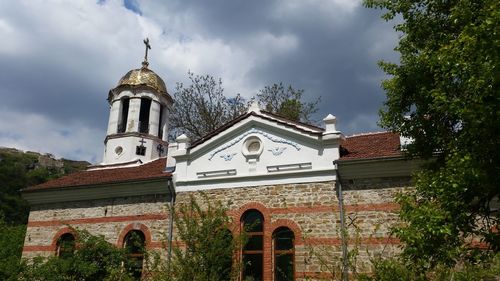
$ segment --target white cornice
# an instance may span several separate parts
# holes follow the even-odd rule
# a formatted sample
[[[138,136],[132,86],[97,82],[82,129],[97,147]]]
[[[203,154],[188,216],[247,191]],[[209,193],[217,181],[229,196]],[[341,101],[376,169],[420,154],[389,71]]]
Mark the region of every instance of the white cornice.
[[[223,188],[233,188],[253,186],[258,186],[282,184],[307,183],[311,182],[334,181],[336,178],[335,169],[333,168],[327,169],[296,171],[277,172],[270,174],[269,173],[240,176],[231,176],[186,180],[180,181],[175,179],[176,187],[176,191],[180,192],[204,190]]]

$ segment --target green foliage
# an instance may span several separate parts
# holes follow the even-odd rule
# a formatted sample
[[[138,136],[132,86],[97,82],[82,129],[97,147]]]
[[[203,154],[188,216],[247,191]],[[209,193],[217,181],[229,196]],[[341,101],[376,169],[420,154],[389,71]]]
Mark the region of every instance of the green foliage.
[[[228,98],[224,94],[224,90],[221,79],[216,79],[210,75],[200,76],[188,71],[188,77],[190,81],[190,85],[185,85],[182,83],[177,83],[174,94],[175,105],[172,113],[170,117],[170,124],[173,128],[170,132],[170,138],[175,139],[176,136],[184,133],[194,140],[199,139],[242,114],[246,113],[249,105],[238,93],[235,97]],[[302,96],[305,90],[297,90],[288,85],[287,89],[282,83],[264,87],[257,95],[257,99],[260,105],[264,106],[268,111],[292,120],[312,123],[312,114],[316,113],[318,109],[319,98],[313,102],[306,102],[302,101]]]
[[[101,236],[94,236],[85,231],[77,231],[77,249],[72,256],[61,258],[53,256],[48,258],[38,257],[34,259],[25,265],[19,278],[26,280],[52,281],[65,280],[123,280],[121,281],[133,280],[131,276],[123,269],[122,264],[127,258],[127,252],[123,249],[119,249],[109,243]]]
[[[84,169],[89,163],[80,161],[62,160],[64,163],[61,168],[54,166],[44,166],[39,163],[39,158],[42,157],[49,159],[51,157],[34,153],[26,153],[13,149],[1,148],[0,153],[0,210],[5,216],[5,221],[10,224],[24,224],[27,222],[29,207],[26,201],[20,196],[20,189],[30,186],[42,183],[48,180],[62,176],[66,173]],[[58,160],[51,159],[55,162]]]
[[[500,68],[500,4],[499,0],[456,0],[452,1],[406,0],[366,0],[366,6],[385,9],[384,19],[389,20],[397,18],[399,22],[394,28],[401,34],[397,50],[401,55],[399,64],[380,62],[382,69],[392,77],[381,84],[387,94],[387,100],[381,110],[381,125],[402,135],[413,139],[414,143],[408,146],[408,156],[429,159],[429,163],[415,177],[415,190],[398,198],[401,208],[400,216],[405,223],[395,230],[404,245],[402,256],[405,265],[411,267],[417,277],[438,278],[424,273],[450,270],[456,272],[473,265],[488,252],[480,251],[468,243],[474,239],[480,239],[492,252],[498,252],[500,245],[499,227],[500,164],[500,97],[499,90]],[[382,265],[381,269],[397,272],[403,268]]]
[[[178,235],[178,241],[182,241],[185,247],[177,247],[173,248],[173,255],[169,270],[170,280],[185,280],[204,281],[235,280],[239,272],[239,266],[233,259],[234,254],[241,244],[242,240],[242,235],[236,235],[230,232],[234,226],[231,219],[227,214],[227,208],[222,206],[220,202],[214,203],[210,202],[206,196],[203,196],[204,200],[202,207],[192,196],[187,204],[181,204],[179,209],[176,213],[176,218],[175,223]]]
[[[0,212],[0,280],[18,280],[17,277],[22,268],[21,263],[21,257],[25,234],[26,226],[22,225],[13,226],[9,225],[4,222],[2,214]]]
[[[295,89],[290,85],[286,88],[281,81],[279,84],[274,84],[270,86],[267,86],[260,90],[257,95],[257,99],[260,105],[264,106],[265,110],[295,121],[300,121],[308,123],[312,123],[312,115],[318,111],[319,98],[312,102],[306,102],[302,101],[302,96],[305,90],[299,89]]]
[[[180,134],[184,133],[193,139],[198,139],[233,119],[244,112],[247,107],[245,101],[239,94],[233,98],[228,98],[224,95],[224,91],[221,79],[216,80],[213,76],[207,75],[203,76],[195,75],[191,72],[188,72],[188,77],[192,84],[186,86],[182,83],[177,83],[174,95],[175,105],[169,121],[173,129],[171,134]]]
[[[498,253],[495,255],[491,255],[481,262],[464,264],[458,267],[451,268],[446,266],[438,266],[432,271],[423,273],[412,267],[407,265],[404,261],[395,258],[391,259],[382,259],[378,258],[373,261],[374,265],[374,274],[370,275],[364,274],[359,276],[357,280],[364,281],[391,281],[395,280],[408,281],[423,281],[427,280],[444,281],[473,281],[496,280],[500,274],[500,254]]]

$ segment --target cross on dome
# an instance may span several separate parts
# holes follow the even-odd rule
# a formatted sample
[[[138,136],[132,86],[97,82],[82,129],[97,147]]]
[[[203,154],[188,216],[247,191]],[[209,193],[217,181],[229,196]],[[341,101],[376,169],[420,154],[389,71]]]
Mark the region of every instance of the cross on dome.
[[[147,68],[149,64],[148,61],[148,49],[149,51],[151,49],[151,45],[149,43],[149,39],[147,38],[143,40],[143,42],[145,45],[145,52],[144,61],[142,62],[142,66],[145,68]]]

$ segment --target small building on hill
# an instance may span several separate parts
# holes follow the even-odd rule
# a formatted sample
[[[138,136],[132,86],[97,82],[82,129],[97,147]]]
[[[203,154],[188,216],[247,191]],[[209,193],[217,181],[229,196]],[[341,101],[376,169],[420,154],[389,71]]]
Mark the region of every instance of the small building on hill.
[[[170,204],[183,204],[189,200],[190,194],[199,199],[202,191],[211,200],[217,200],[228,205],[234,221],[242,226],[253,223],[253,229],[249,234],[253,245],[245,245],[238,256],[244,261],[241,277],[252,277],[256,280],[312,280],[327,276],[323,262],[336,263],[342,255],[343,238],[352,247],[359,247],[358,270],[368,271],[370,255],[390,254],[397,250],[398,241],[390,235],[390,228],[397,220],[398,205],[394,201],[395,194],[411,186],[410,175],[419,163],[405,160],[399,135],[388,132],[369,133],[346,137],[341,133],[333,115],[325,116],[322,128],[289,120],[265,111],[254,105],[244,114],[198,140],[192,142],[183,134],[173,143],[167,144],[168,118],[173,102],[162,79],[144,64],[141,68],[129,71],[109,93],[110,113],[103,162],[84,171],[75,173],[23,190],[23,196],[29,201],[31,208],[23,252],[23,257],[62,255],[67,251],[61,242],[75,239],[70,226],[104,236],[106,240],[119,247],[125,246],[132,232],[142,238],[146,248],[160,251],[161,255],[167,255],[164,241],[169,238]],[[349,235],[342,236],[343,227]],[[342,220],[340,205],[345,213]]]

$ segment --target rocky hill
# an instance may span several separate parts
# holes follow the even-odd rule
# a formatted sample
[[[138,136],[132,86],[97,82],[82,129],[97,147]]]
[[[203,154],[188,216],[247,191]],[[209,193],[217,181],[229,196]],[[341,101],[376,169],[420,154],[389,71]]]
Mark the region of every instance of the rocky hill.
[[[26,222],[29,210],[27,203],[21,198],[19,190],[25,187],[39,184],[51,179],[55,178],[77,171],[85,169],[90,163],[83,161],[77,161],[65,159],[56,159],[53,155],[48,153],[44,154],[30,151],[26,152],[13,148],[4,148],[0,147],[0,217],[3,216],[5,221],[12,224],[22,224]]]

